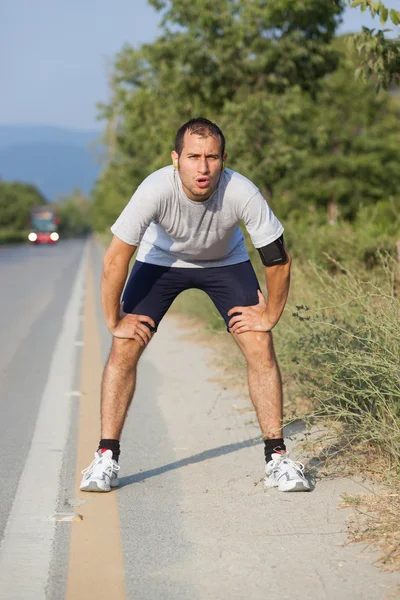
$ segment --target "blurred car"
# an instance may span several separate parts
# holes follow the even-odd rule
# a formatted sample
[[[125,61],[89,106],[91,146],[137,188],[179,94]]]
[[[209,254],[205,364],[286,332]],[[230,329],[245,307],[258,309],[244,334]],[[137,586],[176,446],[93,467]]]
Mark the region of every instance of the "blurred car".
[[[30,227],[31,231],[28,236],[29,243],[37,244],[55,244],[59,239],[59,235],[57,231],[59,219],[53,210],[47,206],[32,209],[30,216]]]

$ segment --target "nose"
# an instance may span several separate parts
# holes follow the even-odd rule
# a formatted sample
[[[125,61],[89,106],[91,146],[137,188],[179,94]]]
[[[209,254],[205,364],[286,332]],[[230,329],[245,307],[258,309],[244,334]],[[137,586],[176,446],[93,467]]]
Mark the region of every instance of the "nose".
[[[198,169],[199,173],[203,174],[207,174],[209,172],[209,168],[207,158],[205,157],[201,157],[199,160],[198,165]]]

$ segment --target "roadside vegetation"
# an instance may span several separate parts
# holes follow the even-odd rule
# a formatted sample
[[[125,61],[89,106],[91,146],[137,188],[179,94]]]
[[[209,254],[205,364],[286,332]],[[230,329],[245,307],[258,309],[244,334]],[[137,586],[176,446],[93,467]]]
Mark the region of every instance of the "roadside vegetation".
[[[49,203],[36,186],[18,181],[12,182],[5,182],[0,180],[0,245],[16,243],[27,242],[30,229],[30,213],[33,208],[49,204],[58,217],[60,222],[58,228],[61,238],[87,235],[91,230],[91,204],[89,199],[81,194],[80,190],[75,190],[71,195],[53,203]]]
[[[91,201],[76,188],[71,195],[62,198],[53,204],[54,209],[59,217],[60,221],[58,229],[61,238],[83,236],[88,234],[91,230]]]
[[[400,528],[398,516],[400,512],[400,493],[392,490],[381,494],[357,495],[347,495],[342,498],[342,508],[353,508],[355,515],[350,524],[349,531],[351,541],[376,546],[379,550],[379,564],[386,570],[393,570],[398,569],[400,562]]]
[[[6,182],[0,180],[0,244],[17,243],[27,240],[28,233],[30,212],[33,207],[46,204],[46,200],[37,188],[33,185],[20,182]]]

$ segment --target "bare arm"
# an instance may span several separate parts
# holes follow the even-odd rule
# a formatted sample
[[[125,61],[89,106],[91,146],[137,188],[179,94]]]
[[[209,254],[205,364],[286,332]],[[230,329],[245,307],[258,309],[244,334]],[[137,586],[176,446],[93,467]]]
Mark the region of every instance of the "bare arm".
[[[242,313],[231,318],[229,325],[232,333],[243,333],[247,331],[269,331],[278,323],[286,303],[288,295],[290,283],[291,256],[287,253],[288,260],[283,264],[270,267],[265,267],[265,273],[268,296],[267,303],[261,292],[258,292],[260,302],[256,305],[248,307],[243,307],[237,306],[231,309],[227,314],[230,316],[236,313]]]
[[[115,337],[131,339],[136,339],[142,346],[147,344],[151,337],[149,328],[142,323],[148,323],[153,327],[155,327],[153,320],[146,316],[142,315],[128,315],[121,317],[121,310],[120,299],[128,274],[130,261],[136,250],[136,246],[132,246],[122,241],[118,237],[114,236],[110,245],[105,254],[103,261],[103,267],[101,283],[101,299],[103,312],[106,324],[109,330]]]
[[[287,252],[288,259],[285,264],[269,267],[265,267],[265,276],[268,295],[265,312],[263,316],[263,323],[267,326],[268,330],[273,328],[276,325],[280,318],[284,309],[288,296],[290,284],[290,279],[291,257]]]

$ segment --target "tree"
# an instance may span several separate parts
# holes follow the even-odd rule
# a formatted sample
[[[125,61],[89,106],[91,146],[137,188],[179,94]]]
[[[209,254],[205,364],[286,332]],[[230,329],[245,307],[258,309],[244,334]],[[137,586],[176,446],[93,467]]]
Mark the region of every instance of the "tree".
[[[91,204],[88,198],[84,196],[79,189],[75,189],[72,194],[54,205],[54,208],[60,220],[59,231],[62,236],[78,236],[87,234],[91,228]]]
[[[353,79],[357,61],[343,39],[332,39],[343,4],[314,0],[280,0],[273,3],[260,0],[249,2],[234,0],[167,0],[150,2],[163,11],[163,32],[159,39],[138,49],[125,47],[117,57],[113,77],[113,101],[110,106],[103,106],[103,116],[117,125],[114,159],[102,174],[94,193],[94,226],[100,229],[108,228],[145,176],[168,163],[176,128],[193,116],[205,116],[216,121],[227,135],[228,165],[254,180],[279,215],[284,216],[289,212],[303,214],[310,208],[321,212],[332,224],[340,216],[352,220],[361,205],[372,205],[397,195],[399,186],[398,118],[387,93],[376,94],[373,81],[364,82]]]
[[[109,106],[102,106],[103,116],[110,121],[118,107],[119,120],[115,158],[100,178],[94,194],[94,211],[96,222],[101,223],[100,213],[115,216],[142,179],[153,170],[167,164],[176,128],[193,116],[206,116],[224,125],[236,124],[236,162],[251,162],[244,156],[246,148],[257,148],[252,160],[258,166],[257,183],[266,190],[272,187],[284,169],[288,169],[294,160],[290,147],[282,148],[277,142],[277,134],[296,113],[295,100],[302,93],[309,93],[315,97],[322,79],[336,68],[339,55],[330,44],[342,7],[321,0],[277,0],[270,2],[255,0],[250,3],[237,0],[150,0],[150,4],[163,11],[162,34],[154,43],[145,45],[137,50],[126,46],[116,59],[114,78],[114,102]]]
[[[0,181],[0,229],[7,229],[15,231],[22,231],[28,228],[30,212],[32,208],[46,204],[47,200],[34,185],[20,182],[10,182]]]
[[[384,34],[391,30],[389,29],[373,31],[363,26],[362,32],[352,35],[349,39],[351,43],[357,50],[362,63],[356,70],[356,76],[362,78],[365,82],[371,75],[377,80],[377,89],[383,88],[388,89],[392,83],[398,84],[400,80],[400,38],[394,39],[387,38]],[[395,26],[400,25],[400,12],[386,7],[381,1],[365,0],[348,0],[349,5],[353,8],[359,7],[363,12],[368,10],[373,17],[379,16],[381,25],[384,26],[390,21]]]
[[[334,223],[339,216],[353,220],[361,207],[375,204],[390,197],[399,195],[400,183],[400,147],[398,143],[400,128],[397,109],[393,107],[390,96],[384,93],[377,95],[372,81],[365,83],[355,80],[353,76],[356,60],[353,53],[346,49],[346,38],[335,40],[335,47],[343,53],[339,68],[326,78],[318,96],[318,102],[314,103],[305,97],[298,107],[300,116],[297,128],[301,127],[302,152],[297,153],[298,161],[295,168],[287,171],[278,184],[277,194],[281,199],[281,209],[286,211],[302,213],[308,207],[323,208],[330,222]],[[291,144],[296,143],[292,135]]]

